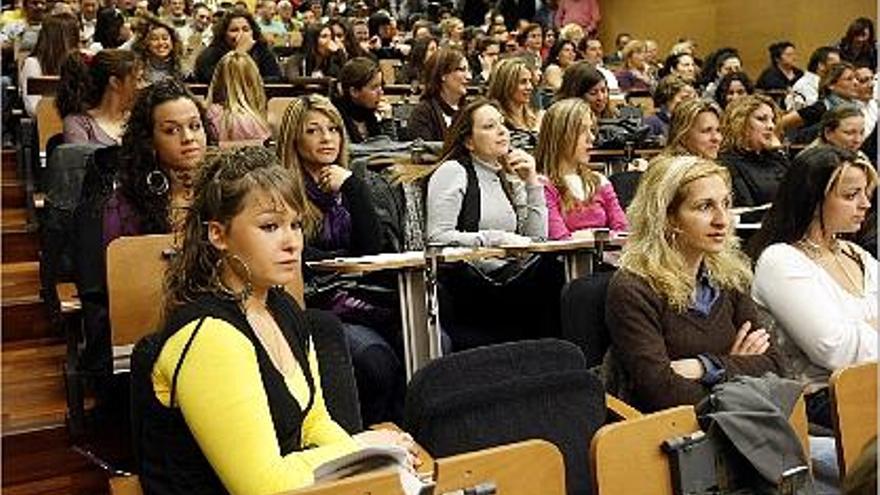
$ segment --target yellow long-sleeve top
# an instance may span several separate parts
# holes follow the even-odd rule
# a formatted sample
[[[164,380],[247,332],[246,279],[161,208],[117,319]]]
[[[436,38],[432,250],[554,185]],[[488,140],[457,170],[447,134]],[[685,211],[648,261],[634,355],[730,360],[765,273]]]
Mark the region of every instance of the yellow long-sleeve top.
[[[233,494],[271,494],[310,485],[314,482],[313,471],[320,464],[356,450],[358,445],[330,416],[325,406],[321,389],[317,357],[311,344],[308,360],[315,387],[314,401],[302,425],[302,445],[315,447],[281,456],[267,397],[262,382],[255,348],[251,341],[231,324],[218,318],[207,317],[188,350],[178,375],[175,401],[196,441],[227,490]],[[172,379],[183,348],[199,322],[193,320],[167,340],[153,369],[152,380],[157,399],[169,408]],[[304,373],[298,367],[295,372],[284,376],[286,385],[303,410],[308,401],[309,389]]]

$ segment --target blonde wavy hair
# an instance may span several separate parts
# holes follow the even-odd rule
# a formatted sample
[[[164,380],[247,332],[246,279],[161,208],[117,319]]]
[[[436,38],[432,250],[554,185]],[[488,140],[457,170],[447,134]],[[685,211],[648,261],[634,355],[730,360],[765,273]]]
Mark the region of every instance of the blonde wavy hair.
[[[234,115],[243,115],[255,118],[267,131],[269,127],[267,116],[267,100],[263,86],[263,81],[258,68],[252,57],[247,54],[233,50],[223,56],[216,66],[208,92],[208,105],[217,104],[224,108],[222,119],[223,129],[230,129]],[[221,140],[229,136],[221,135],[217,137]]]
[[[723,137],[721,147],[723,151],[748,149],[748,136],[750,131],[749,116],[757,110],[763,105],[769,106],[774,113],[774,123],[778,126],[780,116],[778,107],[770,97],[760,94],[751,94],[736,99],[727,106],[721,120],[721,130]]]
[[[641,277],[676,311],[683,312],[692,302],[695,289],[695,279],[687,274],[684,257],[676,246],[669,219],[686,199],[690,184],[699,179],[714,176],[720,176],[730,189],[731,179],[726,168],[712,161],[692,156],[667,156],[656,159],[641,178],[636,194],[626,214],[630,222],[630,234],[621,259],[621,267]],[[705,254],[703,263],[714,283],[725,289],[747,292],[752,278],[748,259],[739,249],[739,241],[730,229],[721,252]]]
[[[566,162],[575,165],[577,174],[583,183],[586,196],[585,202],[589,203],[600,184],[601,176],[587,165],[576,164],[574,155],[577,141],[583,132],[591,132],[595,122],[589,105],[584,99],[571,97],[561,100],[553,104],[544,115],[535,152],[535,157],[538,170],[545,174],[553,185],[559,190],[564,211],[569,211],[575,207],[576,201],[566,183],[561,165]]]
[[[696,98],[678,104],[673,111],[668,132],[668,141],[662,153],[672,155],[689,155],[694,153],[687,148],[687,139],[689,134],[694,127],[700,114],[705,113],[713,113],[721,121],[723,113],[717,103],[706,99]]]
[[[513,57],[498,61],[493,68],[488,81],[487,98],[500,102],[502,115],[510,123],[522,123],[530,130],[534,129],[537,123],[537,116],[529,103],[525,104],[520,115],[515,115],[515,111],[510,100],[512,94],[516,91],[522,71],[526,71],[531,78],[532,71],[529,65],[523,58]]]
[[[327,97],[314,94],[299,97],[292,101],[286,109],[281,123],[276,151],[282,166],[286,168],[292,175],[300,191],[305,195],[306,188],[305,183],[305,165],[299,153],[299,144],[304,132],[306,116],[311,112],[315,112],[325,115],[340,131],[340,150],[335,164],[348,169],[348,138],[345,133],[345,127],[340,113]],[[303,203],[303,226],[306,239],[313,239],[319,234],[323,219],[323,215],[319,208],[304,196]]]

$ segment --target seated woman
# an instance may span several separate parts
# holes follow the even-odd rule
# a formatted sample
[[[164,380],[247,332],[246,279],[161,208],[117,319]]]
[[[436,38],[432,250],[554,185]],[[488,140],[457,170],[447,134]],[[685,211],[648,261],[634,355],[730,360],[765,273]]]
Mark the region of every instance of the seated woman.
[[[467,59],[461,51],[451,48],[440,48],[427,58],[422,76],[423,90],[420,102],[413,108],[407,123],[407,131],[409,139],[421,138],[425,141],[443,141],[449,127],[467,93],[467,87],[471,77]]]
[[[104,207],[103,236],[105,246],[117,237],[167,233],[180,230],[185,213],[192,201],[195,176],[204,157],[209,139],[212,143],[216,137],[211,131],[203,108],[182,82],[168,78],[149,87],[140,94],[132,109],[130,123],[126,128],[119,154],[117,187]]]
[[[664,65],[659,74],[661,78],[671,75],[676,75],[692,85],[697,83],[699,69],[695,62],[691,53],[682,52],[669,55],[665,61]]]
[[[585,99],[590,106],[594,117],[598,119],[616,118],[616,112],[613,106],[609,104],[609,89],[605,77],[589,61],[578,61],[565,70],[560,89],[555,93],[554,102],[573,97]]]
[[[510,144],[512,148],[530,151],[534,149],[537,144],[537,136],[540,125],[540,117],[532,106],[532,95],[534,87],[532,70],[524,59],[514,57],[501,60],[496,63],[488,83],[487,96],[498,103],[503,116],[505,125],[510,133]]]
[[[369,57],[358,57],[348,61],[343,67],[339,76],[339,82],[342,93],[340,97],[333,102],[342,115],[348,137],[351,143],[361,143],[369,138],[381,135],[395,137],[394,121],[391,117],[391,106],[384,100],[383,81],[383,75],[378,64]],[[380,121],[378,113],[382,112],[384,118]]]
[[[93,200],[96,214],[84,213],[79,221],[97,224],[83,229],[78,250],[85,252],[89,262],[81,262],[77,284],[83,301],[83,310],[87,338],[82,360],[86,368],[109,374],[112,364],[109,325],[106,302],[106,282],[103,272],[105,247],[117,237],[168,233],[180,230],[184,213],[192,201],[192,185],[197,167],[204,158],[207,143],[214,138],[205,126],[206,117],[194,97],[181,82],[169,79],[155,84],[141,92],[132,108],[131,117],[115,159],[116,171],[110,182],[116,186],[107,199],[102,196]]]
[[[751,95],[754,91],[754,87],[750,79],[746,73],[742,72],[735,72],[723,76],[719,81],[713,97],[723,110],[734,100],[743,96]]]
[[[282,74],[276,56],[262,36],[259,27],[252,15],[245,9],[235,9],[227,12],[221,20],[214,25],[214,34],[210,45],[201,52],[196,62],[194,76],[197,82],[208,84],[212,80],[215,68],[220,59],[227,53],[233,50],[248,54],[258,66],[260,75],[265,83],[278,82],[282,80]]]
[[[820,122],[820,135],[810,146],[815,146],[823,144],[832,145],[856,153],[862,160],[871,161],[861,150],[864,140],[864,132],[865,118],[861,109],[854,105],[840,105],[824,113]]]
[[[303,52],[302,57],[298,59],[298,67],[294,67],[294,74],[305,77],[330,77],[337,78],[347,59],[346,52],[341,42],[334,39],[331,27],[327,23],[308,26],[304,35],[302,48]],[[288,71],[288,76],[292,75]]]
[[[576,45],[572,41],[560,40],[554,44],[548,54],[546,63],[543,70],[544,86],[553,91],[558,91],[562,84],[563,75],[564,71],[576,61],[577,55]]]
[[[785,130],[797,129],[792,138],[794,142],[806,143],[811,141],[817,137],[819,124],[824,113],[841,105],[858,105],[858,94],[859,86],[856,80],[856,67],[846,62],[840,62],[829,67],[819,82],[819,99],[813,104],[785,114],[780,121],[781,128]]]
[[[720,124],[722,113],[721,109],[711,100],[694,98],[677,104],[673,113],[669,127],[667,143],[663,151],[663,155],[691,155],[710,160],[717,159],[722,139]]]
[[[273,137],[267,120],[267,101],[262,81],[257,66],[249,56],[233,50],[225,55],[218,64],[208,91],[208,107],[207,116],[220,141],[264,141]]]
[[[626,93],[637,91],[651,91],[657,83],[649,74],[649,68],[645,61],[646,43],[641,40],[633,40],[625,45],[622,51],[623,61],[623,66],[615,75],[618,81],[619,87],[621,92]]]
[[[696,404],[709,393],[711,386],[727,378],[742,374],[760,376],[769,371],[783,375],[783,362],[768,332],[759,327],[758,313],[748,293],[751,274],[747,258],[738,250],[736,238],[732,235],[730,210],[731,180],[726,169],[708,160],[687,156],[663,157],[650,166],[641,179],[637,193],[629,209],[630,235],[621,260],[621,268],[610,280],[606,306],[606,319],[611,339],[611,366],[620,396],[642,411],[655,411],[681,404]]]
[[[181,64],[183,45],[175,29],[164,21],[152,15],[142,16],[138,28],[137,38],[132,47],[133,51],[138,55],[144,69],[142,78],[146,84],[151,84],[167,78],[173,78],[182,79]]]
[[[624,231],[628,228],[626,217],[619,204],[613,186],[603,175],[592,170],[589,165],[590,151],[593,139],[593,121],[589,105],[581,98],[571,98],[555,102],[544,115],[535,155],[536,163],[546,176],[544,188],[548,214],[548,234],[550,239],[565,239],[582,236],[591,236],[591,228],[607,228],[613,231]]]
[[[327,98],[319,95],[297,97],[286,109],[280,129],[277,148],[279,158],[305,196],[302,218],[305,241],[304,260],[315,260],[341,256],[356,256],[376,254],[383,250],[383,232],[367,184],[348,169],[348,144],[341,115]],[[400,341],[393,310],[383,306],[381,300],[365,300],[366,296],[343,290],[334,290],[325,297],[309,301],[309,305],[332,311],[344,322],[345,332],[352,356],[361,402],[363,419],[367,424],[402,419],[404,376],[402,363],[390,345]],[[310,273],[306,273],[307,283],[312,278]]]
[[[781,148],[781,144],[776,134],[777,108],[774,102],[767,96],[756,94],[743,97],[728,106],[722,119],[722,150],[718,158],[729,170],[733,181],[734,207],[754,207],[768,205],[773,201],[778,187],[789,166],[789,159]],[[747,221],[760,221],[763,212],[755,212],[755,214],[746,216]]]
[[[488,100],[478,99],[462,108],[447,136],[438,165],[430,170],[426,202],[427,220],[426,235],[428,242],[469,246],[488,246],[522,242],[522,238],[543,239],[547,237],[547,209],[542,185],[535,170],[535,161],[528,153],[510,147],[510,134],[506,126],[499,105]],[[518,178],[514,184],[509,178],[511,174]]]
[[[29,116],[34,117],[36,113],[36,108],[42,96],[28,94],[28,79],[33,77],[56,76],[60,74],[60,69],[70,52],[79,48],[79,23],[74,15],[50,15],[43,20],[34,49],[22,64],[19,73],[19,85],[25,110]]]
[[[70,52],[60,71],[60,82],[55,102],[63,121],[65,143],[92,143],[110,146],[120,143],[136,95],[140,72],[140,66],[131,50],[108,49],[99,51],[94,56],[76,51]]]
[[[477,246],[499,246],[546,239],[548,224],[545,197],[532,156],[519,149],[511,150],[509,133],[498,105],[481,97],[463,107],[450,128],[438,165],[422,170],[429,175],[426,200],[426,242],[444,245]],[[449,333],[454,349],[464,349],[521,338],[556,336],[553,317],[558,312],[546,310],[557,307],[562,273],[550,259],[535,258],[521,261],[488,260],[476,262],[469,266],[450,265],[440,272],[441,325]],[[527,315],[508,308],[533,306]],[[532,292],[541,287],[540,295]]]
[[[760,230],[751,240],[749,252],[757,261],[752,295],[755,301],[772,315],[778,328],[777,336],[795,374],[806,386],[807,413],[811,422],[831,428],[830,400],[828,394],[828,378],[836,370],[855,363],[878,360],[878,261],[874,256],[851,242],[840,240],[839,236],[857,232],[865,219],[877,181],[877,174],[871,164],[850,151],[823,145],[802,151],[795,159]]]
[[[410,53],[408,55],[404,70],[401,79],[397,83],[408,83],[414,86],[420,83],[421,77],[425,70],[427,61],[439,47],[437,40],[432,35],[424,38],[417,38],[412,41]]]
[[[397,433],[366,434],[360,442],[347,434],[330,416],[324,402],[318,356],[310,334],[316,330],[293,298],[280,287],[292,283],[299,268],[303,237],[301,228],[302,196],[293,179],[268,150],[253,147],[226,150],[211,158],[198,177],[193,205],[184,222],[182,248],[166,275],[166,317],[160,340],[161,349],[152,364],[151,388],[135,394],[151,398],[142,413],[141,448],[141,481],[149,492],[268,494],[292,490],[313,484],[316,466],[370,444],[412,446],[410,439]]]
[[[644,118],[643,123],[649,127],[651,135],[658,137],[664,144],[667,139],[670,120],[677,104],[697,97],[697,93],[691,84],[676,74],[662,78],[653,94],[653,99],[656,110],[654,114]]]

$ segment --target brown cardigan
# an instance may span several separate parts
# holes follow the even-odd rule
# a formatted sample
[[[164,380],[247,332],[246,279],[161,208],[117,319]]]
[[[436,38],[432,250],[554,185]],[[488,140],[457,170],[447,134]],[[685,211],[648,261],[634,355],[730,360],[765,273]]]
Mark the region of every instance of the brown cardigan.
[[[425,141],[444,141],[446,131],[447,127],[443,111],[439,102],[434,98],[422,99],[413,109],[408,119],[407,125],[408,139],[413,140],[420,138]]]
[[[613,276],[609,286],[606,309],[606,319],[612,343],[613,358],[625,374],[630,390],[621,398],[632,402],[635,407],[647,412],[685,404],[697,404],[710,390],[697,381],[683,378],[672,371],[670,361],[695,357],[702,353],[710,354],[722,361],[728,377],[741,374],[759,376],[769,371],[784,376],[784,363],[771,335],[770,348],[761,356],[729,356],[737,330],[746,321],[751,321],[753,330],[761,327],[755,305],[749,296],[732,290],[722,290],[709,315],[704,317],[692,311],[681,313],[675,311],[639,276],[622,269]]]

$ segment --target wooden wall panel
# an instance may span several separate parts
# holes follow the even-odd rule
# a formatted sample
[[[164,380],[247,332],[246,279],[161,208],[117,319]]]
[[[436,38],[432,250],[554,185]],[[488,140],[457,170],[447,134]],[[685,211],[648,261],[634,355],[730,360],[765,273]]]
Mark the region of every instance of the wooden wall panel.
[[[600,0],[602,15],[600,35],[607,53],[612,51],[615,34],[624,30],[639,38],[652,38],[658,41],[661,54],[665,55],[674,42],[681,37],[694,38],[698,44],[698,53],[703,57],[720,46],[734,46],[740,50],[745,68],[754,80],[768,63],[767,46],[775,40],[788,39],[797,45],[800,66],[805,67],[813,49],[824,44],[835,43],[841,36],[851,21],[860,16],[867,16],[877,22],[877,0]]]

